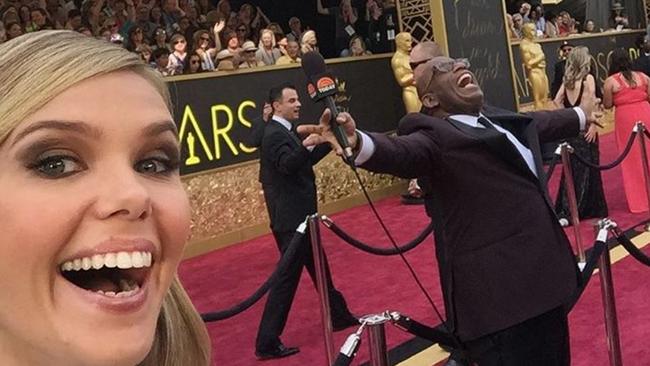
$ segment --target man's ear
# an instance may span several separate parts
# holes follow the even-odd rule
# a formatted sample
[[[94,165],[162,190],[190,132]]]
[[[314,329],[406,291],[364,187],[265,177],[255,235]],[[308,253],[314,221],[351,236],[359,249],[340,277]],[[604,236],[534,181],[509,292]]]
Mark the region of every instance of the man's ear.
[[[425,108],[430,109],[434,109],[438,107],[440,103],[437,95],[432,93],[426,93],[421,99],[422,104]]]

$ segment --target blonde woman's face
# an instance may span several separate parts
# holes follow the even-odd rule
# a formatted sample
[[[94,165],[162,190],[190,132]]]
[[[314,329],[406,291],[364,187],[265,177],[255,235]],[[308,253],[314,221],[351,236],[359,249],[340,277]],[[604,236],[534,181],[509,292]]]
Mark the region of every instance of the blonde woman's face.
[[[176,271],[189,231],[189,204],[178,173],[179,150],[175,126],[161,96],[145,79],[131,72],[117,72],[86,80],[61,93],[46,105],[23,121],[0,147],[0,190],[6,193],[0,196],[0,220],[3,224],[0,249],[0,365],[135,365],[145,357],[151,346],[162,301]]]
[[[269,32],[264,32],[262,35],[261,39],[264,46],[268,48],[272,46],[273,34]]]

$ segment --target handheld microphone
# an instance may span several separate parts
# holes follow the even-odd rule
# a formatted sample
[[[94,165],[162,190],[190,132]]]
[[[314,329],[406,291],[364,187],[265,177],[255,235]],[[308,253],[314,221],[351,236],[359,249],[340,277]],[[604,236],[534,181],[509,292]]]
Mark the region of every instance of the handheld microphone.
[[[337,87],[335,79],[332,75],[327,72],[325,63],[323,58],[318,52],[310,51],[303,55],[301,63],[308,81],[307,89],[310,96],[314,101],[324,101],[326,107],[330,109],[331,113],[330,125],[337,141],[343,150],[345,160],[352,165],[352,159],[353,154],[348,142],[347,137],[342,127],[336,121],[338,114],[338,109],[335,103],[334,96],[337,91]]]

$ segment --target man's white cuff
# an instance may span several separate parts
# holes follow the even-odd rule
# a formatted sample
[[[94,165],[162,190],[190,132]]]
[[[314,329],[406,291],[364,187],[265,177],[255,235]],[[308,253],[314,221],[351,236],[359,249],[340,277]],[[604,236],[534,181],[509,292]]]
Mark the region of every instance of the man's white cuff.
[[[368,135],[361,131],[357,130],[358,134],[361,138],[361,141],[358,141],[358,143],[361,143],[361,148],[355,160],[355,165],[360,165],[364,163],[369,160],[372,155],[373,155],[375,150],[375,146],[374,142]]]

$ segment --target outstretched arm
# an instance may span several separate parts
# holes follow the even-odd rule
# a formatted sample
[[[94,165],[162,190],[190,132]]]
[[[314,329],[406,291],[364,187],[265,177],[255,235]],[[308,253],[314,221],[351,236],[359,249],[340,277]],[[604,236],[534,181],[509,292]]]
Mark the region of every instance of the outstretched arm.
[[[317,12],[322,15],[330,15],[330,13],[329,9],[323,7],[322,2],[322,0],[316,0],[317,8]]]
[[[416,131],[407,135],[395,137],[382,134],[367,134],[357,130],[355,120],[347,113],[343,112],[338,115],[337,122],[343,129],[348,141],[349,146],[353,149],[356,163],[365,169],[376,172],[385,173],[407,178],[412,178],[431,173],[438,164],[440,156],[440,150],[433,131]],[[342,150],[335,137],[329,124],[330,116],[329,110],[325,110],[318,125],[304,125],[298,127],[298,133],[310,135],[302,142],[306,146],[313,146],[321,144],[330,144],[338,155],[342,155]]]

